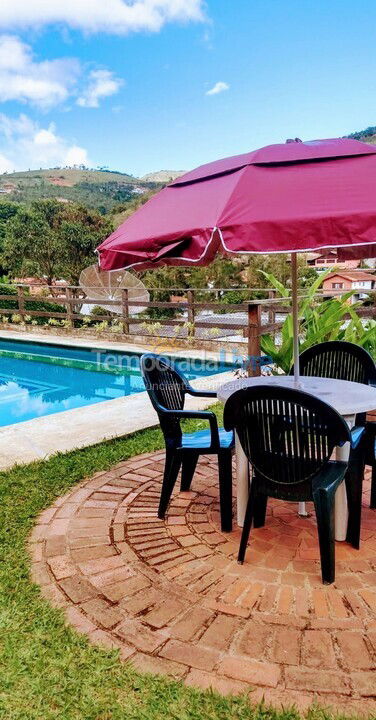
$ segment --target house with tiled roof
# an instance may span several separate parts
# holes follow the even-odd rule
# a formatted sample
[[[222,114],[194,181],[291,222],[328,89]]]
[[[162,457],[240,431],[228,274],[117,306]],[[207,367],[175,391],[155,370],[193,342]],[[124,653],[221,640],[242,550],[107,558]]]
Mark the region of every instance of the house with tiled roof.
[[[333,248],[334,249],[328,249],[318,252],[307,253],[306,259],[308,265],[318,270],[323,270],[332,267],[337,267],[341,269],[350,270],[359,267],[361,261],[356,259],[341,261],[338,260],[338,254],[337,249]]]
[[[350,291],[354,292],[350,302],[356,302],[360,300],[365,300],[376,287],[376,275],[362,270],[354,270],[353,272],[349,271],[336,271],[327,276],[323,282],[323,293],[325,297],[332,297],[340,295]]]

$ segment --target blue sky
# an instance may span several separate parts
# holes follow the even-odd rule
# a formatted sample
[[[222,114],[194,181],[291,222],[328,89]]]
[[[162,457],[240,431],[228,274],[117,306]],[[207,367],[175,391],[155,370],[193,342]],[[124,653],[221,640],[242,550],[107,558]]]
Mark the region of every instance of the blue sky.
[[[375,51],[376,5],[366,0],[354,1],[256,0],[54,0],[2,0],[0,8],[0,170],[23,169],[84,162],[94,167],[102,165],[139,175],[159,169],[187,169],[219,157],[244,152],[259,146],[298,136],[305,139],[343,135],[376,123],[375,101]]]

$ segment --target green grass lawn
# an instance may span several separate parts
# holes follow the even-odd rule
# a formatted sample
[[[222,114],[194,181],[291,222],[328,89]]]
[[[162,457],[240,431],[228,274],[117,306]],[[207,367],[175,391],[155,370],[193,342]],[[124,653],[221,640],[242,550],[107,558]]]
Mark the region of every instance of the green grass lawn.
[[[248,720],[252,719],[288,720],[300,717],[294,709],[278,712],[263,705],[252,706],[250,696],[224,698],[214,693],[185,688],[182,683],[165,678],[137,674],[130,665],[119,662],[117,651],[109,651],[91,646],[85,638],[66,626],[62,612],[51,607],[40,595],[38,587],[30,583],[27,541],[37,515],[77,482],[97,471],[104,470],[119,461],[164,446],[159,430],[152,429],[83,450],[56,456],[49,460],[15,468],[0,475],[0,718],[6,720],[109,720]],[[311,720],[330,718],[330,714],[317,709],[308,713]]]

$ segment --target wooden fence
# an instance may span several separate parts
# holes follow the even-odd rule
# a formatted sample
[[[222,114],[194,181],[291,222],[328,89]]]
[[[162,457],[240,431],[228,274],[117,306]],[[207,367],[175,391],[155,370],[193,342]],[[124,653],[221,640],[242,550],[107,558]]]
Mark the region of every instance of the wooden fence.
[[[103,304],[109,307],[121,305],[121,314],[116,316],[115,328],[121,336],[145,336],[145,340],[156,334],[156,323],[160,326],[157,333],[160,338],[186,339],[191,341],[210,340],[214,342],[224,341],[231,335],[239,336],[239,340],[248,350],[248,356],[260,356],[260,336],[266,333],[276,334],[281,327],[282,319],[276,320],[276,314],[284,314],[292,312],[285,299],[277,298],[274,290],[252,288],[247,291],[242,287],[241,292],[262,292],[268,296],[261,300],[244,300],[244,302],[232,303],[203,301],[202,297],[206,291],[202,289],[172,290],[171,295],[180,292],[183,299],[168,301],[149,301],[131,300],[127,289],[122,290],[121,300],[103,300]],[[30,318],[38,318],[64,320],[67,328],[82,326],[83,316],[79,311],[83,304],[94,307],[100,305],[100,301],[87,298],[81,289],[75,286],[60,288],[55,287],[46,291],[50,294],[31,294],[30,289],[35,293],[35,285],[14,285],[14,295],[0,293],[0,307],[3,301],[11,301],[17,306],[12,308],[0,308],[0,316],[12,317],[17,314],[23,324]],[[93,322],[114,324],[114,313],[104,312],[91,317]],[[46,304],[65,306],[65,311],[30,309],[30,305],[42,302]],[[376,317],[376,305],[358,308],[356,313],[361,317]],[[153,309],[161,313],[157,323],[155,318],[149,317],[144,313]],[[163,317],[163,311],[176,310],[180,317]],[[131,314],[134,307],[143,308],[142,316]],[[215,290],[207,292],[224,294],[230,290]],[[211,331],[216,331],[211,339]]]

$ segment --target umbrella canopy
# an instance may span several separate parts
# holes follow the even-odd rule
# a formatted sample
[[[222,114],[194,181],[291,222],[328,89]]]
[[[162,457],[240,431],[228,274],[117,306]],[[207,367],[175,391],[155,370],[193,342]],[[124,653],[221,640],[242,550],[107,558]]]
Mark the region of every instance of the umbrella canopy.
[[[372,257],[376,255],[376,146],[349,139],[328,139],[305,142],[295,141],[267,146],[255,151],[204,165],[184,175],[153,197],[103,242],[98,248],[100,268],[106,270],[133,267],[140,270],[161,265],[207,265],[213,260],[217,252],[242,254],[292,253],[292,301],[294,336],[294,369],[296,386],[300,386],[296,253],[336,247],[342,257]]]
[[[165,264],[178,265],[205,265],[212,261],[216,253],[279,253],[312,251],[333,247],[341,248],[342,257],[373,257],[376,253],[376,147],[350,139],[330,139],[271,145],[246,154],[217,161],[200,167],[184,175],[153,197],[103,242],[98,248],[100,269],[109,270],[131,267],[142,269]]]

